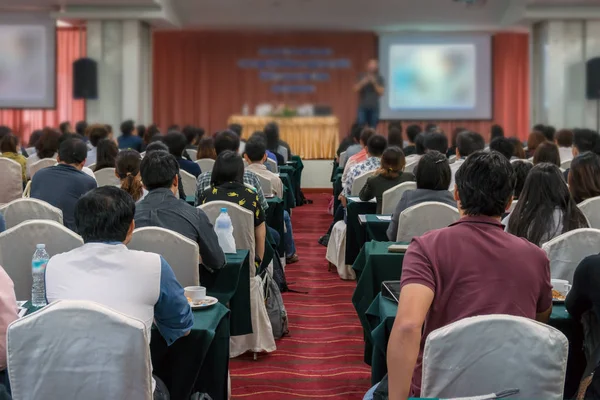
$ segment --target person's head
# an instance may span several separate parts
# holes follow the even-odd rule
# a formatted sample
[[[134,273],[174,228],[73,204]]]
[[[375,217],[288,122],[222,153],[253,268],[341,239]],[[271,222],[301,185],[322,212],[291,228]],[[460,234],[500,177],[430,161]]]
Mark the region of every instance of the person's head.
[[[516,161],[511,163],[515,176],[515,185],[513,197],[516,201],[520,196],[522,191],[527,177],[529,173],[533,167],[532,163],[525,161]]]
[[[416,138],[422,131],[421,125],[413,124],[409,125],[406,129],[406,133],[408,141],[413,144],[416,143]]]
[[[396,127],[391,127],[388,131],[388,144],[391,146],[396,146],[402,148],[403,146],[403,142],[402,131],[400,128]]]
[[[353,125],[351,129],[350,136],[353,142],[356,143],[360,143],[360,139],[363,127],[361,125],[357,123],[353,124]]]
[[[425,128],[424,131],[427,132],[437,132],[439,128],[438,125],[432,122],[425,124]]]
[[[594,151],[598,145],[600,141],[600,135],[596,132],[592,130],[588,129],[575,129],[573,136],[573,145],[572,152],[574,157],[581,153],[589,151]]]
[[[537,124],[533,126],[533,131],[542,132],[544,131],[545,127],[545,125],[543,124]]]
[[[275,122],[271,122],[266,125],[264,129],[264,132],[266,136],[267,142],[266,144],[268,149],[274,152],[277,152],[279,145],[279,127]]]
[[[491,151],[496,151],[503,155],[509,160],[513,157],[514,153],[514,145],[509,139],[502,136],[503,137],[497,137],[492,140],[489,147]]]
[[[376,157],[380,158],[387,147],[387,141],[385,137],[381,135],[376,134],[371,137],[368,142],[367,147],[367,151],[370,157]]]
[[[178,124],[172,124],[168,127],[167,132],[167,133],[172,131],[176,131],[178,132],[182,130]]]
[[[562,229],[561,233],[587,226],[587,221],[583,213],[579,210],[568,189],[562,173],[558,166],[548,163],[540,163],[532,168],[528,175],[516,206],[511,215],[507,231],[517,236],[522,237],[539,246],[544,238],[553,233],[557,227],[553,217],[556,210],[562,211]]]
[[[28,145],[28,147],[35,147],[37,143],[41,137],[43,133],[43,130],[34,130],[31,134],[29,138]]]
[[[235,123],[228,125],[228,129],[233,132],[241,138],[242,134],[242,129],[243,129],[242,125]]]
[[[462,158],[467,157],[471,154],[477,151],[483,150],[485,146],[485,142],[482,136],[476,132],[468,131],[462,131],[458,136],[456,142],[456,152],[457,156]]]
[[[377,134],[375,130],[374,129],[369,127],[366,127],[362,129],[360,136],[360,143],[363,147],[367,147],[367,145],[371,137]]]
[[[136,128],[137,136],[141,137],[139,138],[144,138],[146,131],[146,127],[147,126],[139,124],[141,125],[137,125]]]
[[[553,142],[555,138],[555,135],[556,131],[555,127],[548,125],[547,127],[546,125],[542,131],[542,132],[548,141]]]
[[[228,150],[234,152],[238,152],[240,144],[240,138],[233,132],[229,130],[223,130],[225,131],[218,132],[215,137],[215,143],[214,143],[217,156],[221,153]]]
[[[170,189],[174,194],[178,194],[179,178],[178,180],[179,166],[177,159],[172,155],[165,151],[147,151],[145,157],[141,160],[140,170],[142,181],[147,190],[150,191],[163,188]]]
[[[415,150],[417,155],[421,155],[425,154],[426,150],[424,144],[424,137],[425,133],[420,133],[416,136],[415,141]]]
[[[259,163],[261,164],[265,162],[267,157],[266,152],[266,145],[265,141],[258,136],[254,136],[247,141],[245,151],[244,157],[249,164],[255,163]]]
[[[163,141],[167,146],[170,153],[178,159],[182,158],[183,153],[187,144],[186,138],[181,132],[172,131],[166,134]]]
[[[504,137],[504,131],[503,127],[497,124],[493,124],[490,131],[490,140],[492,140],[499,137]]]
[[[156,136],[160,136],[161,134],[159,129],[157,125],[155,124],[151,124],[146,130],[143,137],[143,142],[147,145],[150,143],[152,138]]]
[[[423,145],[426,151],[430,151],[434,150],[444,154],[448,151],[448,140],[446,136],[442,133],[434,132],[427,132],[423,134]]]
[[[87,122],[82,120],[83,121],[78,121],[75,126],[75,132],[80,135],[83,136],[87,135],[86,134],[86,131],[88,127],[88,123]]]
[[[573,143],[573,137],[574,135],[572,130],[564,129],[558,131],[555,137],[555,143],[560,147],[572,147]]]
[[[131,239],[132,234],[135,227],[134,219],[135,211],[135,203],[130,195],[119,188],[112,186],[104,186],[92,190],[82,196],[75,205],[75,223],[79,234],[83,239],[84,243],[103,242],[121,242],[127,245]]]
[[[10,134],[3,137],[0,141],[0,153],[17,153],[18,149],[19,142],[18,138],[14,135]]]
[[[200,139],[197,151],[197,160],[204,159],[211,159],[215,160],[217,156],[214,144],[214,139],[211,137],[204,137]]]
[[[514,172],[509,160],[498,152],[487,152],[481,151],[472,154],[466,159],[456,173],[455,177],[456,185],[454,191],[454,196],[458,203],[459,209],[462,215],[477,216],[484,216],[500,218],[511,205],[515,181]]]
[[[444,154],[434,150],[426,153],[420,159],[414,171],[416,183],[418,189],[424,189],[440,191],[444,190],[448,191],[451,180],[451,172],[448,160]]]
[[[394,178],[400,175],[403,171],[405,167],[406,163],[405,156],[403,152],[400,147],[395,146],[391,146],[386,148],[381,158],[381,166],[378,172],[381,176],[388,178]]]
[[[547,141],[539,145],[534,153],[533,160],[534,165],[541,163],[550,163],[560,167],[561,162],[560,158],[560,154],[557,146],[552,142]]]
[[[366,69],[369,73],[377,73],[378,71],[378,60],[376,59],[370,59],[367,64]]]
[[[168,153],[169,152],[169,148],[161,141],[163,140],[155,140],[148,145],[146,149],[146,154],[147,154],[154,151],[164,151]]]
[[[69,121],[64,121],[59,124],[59,129],[62,134],[69,133],[71,133],[72,129],[71,125]]]
[[[519,159],[525,159],[526,157],[525,151],[523,145],[523,144],[518,138],[514,137],[511,137],[507,139],[512,143],[514,149],[513,154],[513,156]]]
[[[193,145],[193,146],[197,145],[198,136],[197,135],[198,131],[197,131],[196,127],[195,127],[191,125],[187,125],[183,128],[182,132],[186,139],[186,146],[189,145]]]
[[[466,128],[462,127],[458,127],[452,130],[451,137],[450,144],[451,142],[451,147],[455,148],[457,145],[457,139],[459,134],[465,131],[469,131]]]
[[[117,156],[115,164],[115,175],[121,180],[121,189],[130,194],[136,203],[143,195],[143,186],[140,173],[141,157],[139,153],[135,150],[122,150]]]
[[[123,136],[132,136],[135,130],[135,122],[132,120],[126,120],[121,124],[120,129]]]
[[[600,196],[600,157],[592,152],[586,152],[577,156],[572,160],[569,172],[568,179],[569,189],[576,203],[580,203],[583,201],[593,197]]]
[[[114,141],[109,139],[103,139],[98,142],[97,149],[97,160],[96,165],[94,170],[98,171],[105,168],[114,168],[116,158],[119,153],[118,147]]]
[[[86,136],[89,137],[90,143],[93,147],[97,147],[99,140],[105,139],[109,137],[109,132],[106,127],[106,125],[98,124],[94,124],[87,127]]]
[[[216,187],[229,182],[234,182],[243,184],[244,165],[241,157],[234,151],[227,150],[219,153],[214,165],[211,177],[211,186]]]
[[[108,124],[106,124],[104,125],[106,130],[107,130],[109,138],[113,138],[113,130],[112,125]]]
[[[60,163],[70,165],[80,170],[83,168],[87,155],[87,146],[84,141],[79,139],[66,137],[64,140],[61,140],[59,148],[57,161]]]
[[[543,143],[547,140],[544,134],[538,131],[533,131],[529,136],[527,142],[528,151],[531,152],[535,152],[535,151],[539,145]]]
[[[60,132],[50,128],[44,128],[40,137],[35,146],[36,152],[39,159],[49,158],[53,158],[58,151],[60,143],[60,139],[62,135]],[[70,133],[65,134],[70,136]]]

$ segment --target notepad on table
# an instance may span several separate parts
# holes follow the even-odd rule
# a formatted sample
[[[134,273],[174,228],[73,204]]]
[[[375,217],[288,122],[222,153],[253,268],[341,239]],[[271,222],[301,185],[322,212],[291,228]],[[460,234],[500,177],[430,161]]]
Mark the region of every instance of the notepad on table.
[[[392,216],[386,215],[376,215],[377,219],[381,221],[390,221],[392,220]]]

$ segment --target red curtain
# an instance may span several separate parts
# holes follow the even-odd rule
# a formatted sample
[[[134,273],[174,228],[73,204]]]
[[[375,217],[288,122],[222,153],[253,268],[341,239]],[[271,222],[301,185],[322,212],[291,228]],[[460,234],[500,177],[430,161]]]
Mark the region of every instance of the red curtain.
[[[56,109],[0,109],[0,125],[6,125],[12,128],[16,134],[22,137],[23,141],[27,141],[32,131],[48,126],[57,127],[63,121],[70,121],[73,126],[76,121],[85,119],[85,102],[81,100],[74,100],[72,92],[72,63],[78,58],[85,56],[86,52],[85,32],[75,28],[57,28],[57,78]]]

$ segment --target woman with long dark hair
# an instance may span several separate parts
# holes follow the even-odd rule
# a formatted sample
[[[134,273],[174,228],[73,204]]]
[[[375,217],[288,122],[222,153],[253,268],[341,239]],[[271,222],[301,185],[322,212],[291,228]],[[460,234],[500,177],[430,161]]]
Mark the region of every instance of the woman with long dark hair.
[[[600,157],[593,152],[586,152],[579,155],[572,160],[568,176],[569,189],[576,203],[578,204],[590,198],[600,196]]]
[[[515,209],[503,222],[507,226],[506,231],[517,236],[522,237],[539,246],[559,235],[575,229],[588,227],[587,219],[579,209],[576,202],[571,195],[562,174],[561,170],[555,165],[548,163],[542,163],[533,167],[529,173]]]
[[[109,139],[101,139],[97,145],[97,158],[96,165],[94,168],[94,172],[107,168],[115,168],[116,157],[119,153],[119,149],[117,145],[113,140]]]
[[[121,189],[130,194],[136,203],[142,200],[148,193],[144,188],[141,179],[140,169],[141,159],[140,153],[135,150],[122,150],[117,156],[115,164],[115,175],[121,180]]]

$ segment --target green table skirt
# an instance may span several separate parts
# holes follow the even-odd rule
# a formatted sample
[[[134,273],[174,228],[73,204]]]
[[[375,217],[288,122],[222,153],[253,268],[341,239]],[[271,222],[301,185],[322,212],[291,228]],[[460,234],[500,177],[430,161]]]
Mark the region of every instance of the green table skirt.
[[[295,164],[293,165],[294,169],[293,180],[294,184],[295,204],[298,207],[303,205],[303,197],[301,189],[302,175],[304,167],[303,161],[300,156],[294,155],[291,159]]]
[[[383,221],[378,218],[378,215],[370,214],[366,214],[366,221],[364,225],[366,234],[366,240],[369,241],[373,240],[378,241],[388,241],[387,230],[390,224],[390,221]]]
[[[360,202],[348,201],[347,210],[347,227],[345,257],[345,264],[352,265],[356,259],[363,245],[366,241],[365,229],[360,224],[358,216],[361,214],[376,214],[376,203],[368,202]]]
[[[285,248],[283,237],[284,237],[284,202],[278,197],[268,198],[267,200],[269,207],[266,213],[266,222],[268,226],[276,230],[281,238],[277,249],[280,255],[284,254]]]
[[[281,166],[279,176],[283,184],[284,190],[284,205],[286,210],[288,211],[296,206],[295,190],[295,186],[293,180],[294,169],[291,167]]]

